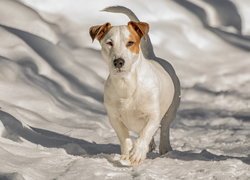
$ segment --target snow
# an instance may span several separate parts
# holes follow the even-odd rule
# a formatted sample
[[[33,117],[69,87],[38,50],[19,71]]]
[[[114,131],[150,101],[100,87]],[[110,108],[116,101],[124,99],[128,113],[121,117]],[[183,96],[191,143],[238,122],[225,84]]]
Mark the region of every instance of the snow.
[[[231,1],[235,6],[235,12],[230,10],[233,19],[241,17],[242,29],[242,34],[229,30],[232,25],[234,29],[240,28],[238,24],[234,22],[230,24],[218,10],[219,4],[215,5],[217,0],[210,0],[203,3],[194,0],[190,1],[169,1],[159,0],[154,3],[141,0],[134,2],[118,0],[104,1],[93,0],[88,2],[81,0],[73,3],[69,0],[63,0],[59,2],[55,0],[0,0],[0,7],[0,159],[0,179],[23,179],[27,180],[42,179],[158,179],[250,179],[250,84],[249,33],[249,3],[244,0]],[[182,100],[176,119],[171,128],[171,141],[174,151],[160,157],[157,151],[149,154],[144,163],[137,167],[129,167],[119,162],[119,143],[114,131],[109,124],[103,104],[103,85],[108,74],[107,67],[101,57],[99,42],[92,43],[88,33],[89,26],[109,21],[113,24],[127,24],[128,18],[123,15],[99,12],[106,7],[119,4],[131,8],[140,19],[150,24],[150,33],[156,54],[172,63],[181,81],[182,89]],[[191,3],[207,14],[210,23],[202,22],[201,15],[190,5],[183,2]],[[159,134],[156,134],[156,143],[159,144]],[[227,13],[224,8],[223,13]]]

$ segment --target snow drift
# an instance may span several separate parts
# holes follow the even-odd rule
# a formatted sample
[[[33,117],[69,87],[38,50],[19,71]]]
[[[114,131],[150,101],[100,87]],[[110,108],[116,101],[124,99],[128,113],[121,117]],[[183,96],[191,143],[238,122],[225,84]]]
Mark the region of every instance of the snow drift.
[[[220,1],[212,0],[200,1],[196,0],[168,1],[160,0],[153,3],[140,0],[135,2],[121,1],[91,1],[87,3],[83,0],[73,3],[69,0],[61,0],[60,4],[55,0],[46,1],[42,0],[0,0],[0,136],[0,179],[129,179],[195,179],[199,178],[208,179],[250,179],[250,133],[250,78],[249,41],[250,29],[248,21],[250,15],[247,9],[250,4],[243,0],[226,0]],[[100,48],[97,42],[92,45],[88,32],[89,26],[109,21],[113,24],[126,24],[128,19],[122,15],[100,12],[105,7],[118,4],[127,6],[132,9],[142,21],[147,21],[150,25],[150,34],[156,55],[171,62],[180,78],[182,87],[182,100],[176,120],[171,129],[171,142],[175,150],[160,158],[157,152],[149,154],[149,158],[139,167],[122,167],[114,160],[120,156],[118,142],[114,131],[109,124],[103,104],[103,84],[108,74],[106,66],[100,55]]]

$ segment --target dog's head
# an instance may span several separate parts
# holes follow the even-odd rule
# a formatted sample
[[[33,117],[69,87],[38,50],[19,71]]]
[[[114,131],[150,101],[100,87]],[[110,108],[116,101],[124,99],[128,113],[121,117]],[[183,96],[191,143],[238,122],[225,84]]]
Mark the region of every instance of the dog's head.
[[[121,26],[113,26],[109,23],[104,23],[106,24],[94,26],[90,28],[89,32],[92,39],[94,42],[94,39],[98,39],[101,45],[102,49],[102,54],[105,60],[108,62],[110,73],[115,74],[121,74],[131,72],[131,71],[138,60],[141,52],[140,47],[140,42],[141,38],[147,34],[149,30],[149,24],[142,22],[136,22],[130,21],[127,25]]]

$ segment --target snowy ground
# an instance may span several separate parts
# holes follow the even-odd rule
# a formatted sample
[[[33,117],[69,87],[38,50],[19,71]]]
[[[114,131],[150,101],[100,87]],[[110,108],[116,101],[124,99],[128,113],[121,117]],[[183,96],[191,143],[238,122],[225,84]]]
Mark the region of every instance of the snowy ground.
[[[157,0],[153,2],[142,0],[135,1],[111,0],[74,1],[68,0],[32,0],[15,1],[11,0],[0,0],[0,136],[0,179],[23,179],[27,180],[42,179],[163,179],[250,179],[250,27],[249,23],[250,15],[250,3],[246,0],[203,0],[179,0],[171,1]],[[124,15],[112,14],[98,11],[110,5],[124,5],[132,9],[140,19],[150,24],[150,35],[157,55],[170,61],[175,68],[180,78],[182,87],[182,100],[176,120],[171,129],[171,140],[174,151],[162,157],[156,153],[151,153],[146,161],[138,167],[121,167],[115,160],[119,155],[118,141],[114,131],[109,124],[103,105],[103,85],[108,72],[99,52],[100,48],[98,42],[92,43],[87,31],[90,26],[109,21],[113,24],[126,24],[128,20]]]

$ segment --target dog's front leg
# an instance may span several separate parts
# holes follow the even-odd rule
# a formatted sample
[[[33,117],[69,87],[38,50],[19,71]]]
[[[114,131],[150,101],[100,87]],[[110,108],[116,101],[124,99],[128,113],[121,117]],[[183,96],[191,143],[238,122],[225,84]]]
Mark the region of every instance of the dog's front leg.
[[[119,117],[120,116],[109,115],[109,112],[108,114],[110,122],[116,133],[120,142],[121,154],[121,160],[129,160],[129,153],[131,150],[133,146],[133,143],[129,136],[129,132],[127,128],[123,123]]]
[[[136,165],[140,164],[144,159],[146,159],[147,152],[149,151],[149,145],[152,138],[159,127],[160,126],[160,122],[159,113],[151,113],[149,116],[148,122],[147,123],[140,133],[138,138],[135,142],[133,148],[130,153],[130,158],[131,164]]]

